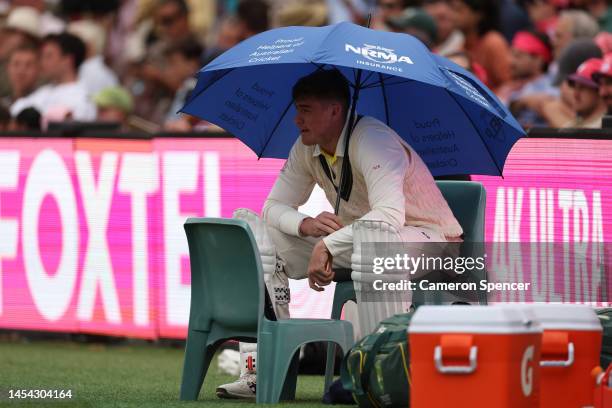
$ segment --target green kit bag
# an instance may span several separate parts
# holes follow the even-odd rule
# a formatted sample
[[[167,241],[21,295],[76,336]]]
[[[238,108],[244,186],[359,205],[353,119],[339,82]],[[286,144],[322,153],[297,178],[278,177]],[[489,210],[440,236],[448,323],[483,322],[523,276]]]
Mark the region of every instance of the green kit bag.
[[[343,388],[350,391],[359,407],[373,408],[390,407],[410,407],[410,381],[409,351],[407,339],[407,329],[413,313],[402,314],[397,314],[381,322],[374,333],[366,336],[357,343],[344,357],[341,368],[341,376]]]

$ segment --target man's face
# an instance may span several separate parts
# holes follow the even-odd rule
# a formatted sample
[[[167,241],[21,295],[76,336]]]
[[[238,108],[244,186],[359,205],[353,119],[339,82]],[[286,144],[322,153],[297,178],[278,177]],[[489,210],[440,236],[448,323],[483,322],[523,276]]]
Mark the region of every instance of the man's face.
[[[165,72],[165,74],[174,78],[177,78],[181,83],[187,79],[193,76],[199,67],[197,61],[187,59],[179,52],[173,52],[167,56],[167,66]]]
[[[66,71],[71,69],[72,60],[69,56],[62,54],[60,47],[56,43],[48,42],[42,46],[41,53],[41,77],[46,80],[53,82],[59,81]]]
[[[451,7],[449,3],[442,1],[437,1],[439,2],[430,3],[423,6],[424,10],[435,20],[438,33],[438,39],[441,41],[445,41],[456,27],[456,13]]]
[[[558,58],[561,53],[565,48],[569,44],[573,38],[573,25],[570,19],[561,17],[558,21],[553,38],[553,49],[555,58]]]
[[[302,142],[308,146],[319,144],[323,144],[330,139],[334,135],[330,135],[331,131],[342,112],[342,106],[339,102],[324,100],[312,97],[305,97],[295,101],[296,112],[297,111],[294,121],[301,133]]]
[[[612,76],[602,75],[599,80],[599,94],[606,104],[608,109],[608,113],[612,113]]]
[[[391,17],[395,16],[399,14],[403,11],[403,0],[378,0],[377,3],[379,14],[383,20],[385,20]]]
[[[160,35],[163,39],[172,40],[180,39],[190,33],[187,16],[176,3],[166,3],[157,8],[155,14],[155,20],[156,26]]]
[[[119,123],[123,124],[126,122],[127,116],[124,111],[117,108],[111,107],[98,107],[97,112],[97,120],[101,122],[108,122]]]
[[[582,117],[586,117],[593,113],[598,108],[601,101],[598,91],[598,89],[581,84],[577,82],[573,84],[574,98],[574,110],[576,114]]]
[[[31,50],[20,50],[13,53],[10,58],[7,67],[7,74],[14,90],[18,90],[20,92],[26,92],[32,90],[36,84],[39,72],[39,67],[38,54]]]
[[[540,58],[512,47],[511,52],[511,63],[510,63],[513,79],[529,79],[541,73],[540,66],[541,68],[541,62]]]

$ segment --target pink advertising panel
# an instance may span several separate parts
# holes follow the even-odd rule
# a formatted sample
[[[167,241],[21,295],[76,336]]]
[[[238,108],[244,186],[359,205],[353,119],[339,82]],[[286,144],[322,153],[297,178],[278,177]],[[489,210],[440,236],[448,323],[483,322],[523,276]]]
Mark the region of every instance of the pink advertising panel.
[[[0,139],[0,328],[81,332],[148,338],[185,336],[190,302],[190,281],[187,245],[182,225],[189,216],[231,217],[234,208],[245,207],[259,211],[282,165],[283,160],[259,159],[239,141],[231,139],[201,139],[159,138],[148,142],[112,139]],[[516,145],[508,159],[503,178],[474,177],[487,188],[487,242],[544,241],[593,243],[609,241],[612,236],[612,141],[527,139]],[[299,317],[320,317],[328,315],[333,291],[316,294],[300,281],[292,283],[292,315]],[[329,206],[319,194],[308,203],[307,209],[313,213]],[[575,281],[574,270],[546,272],[557,276],[573,275],[564,281]]]
[[[504,178],[477,176],[472,178],[483,183],[487,192],[486,223],[485,241],[494,243],[487,247],[492,280],[526,282],[536,282],[532,292],[500,292],[497,301],[539,301],[550,302],[567,301],[604,306],[612,297],[612,253],[607,243],[612,242],[612,140],[544,139],[523,139],[514,146],[504,168]]]

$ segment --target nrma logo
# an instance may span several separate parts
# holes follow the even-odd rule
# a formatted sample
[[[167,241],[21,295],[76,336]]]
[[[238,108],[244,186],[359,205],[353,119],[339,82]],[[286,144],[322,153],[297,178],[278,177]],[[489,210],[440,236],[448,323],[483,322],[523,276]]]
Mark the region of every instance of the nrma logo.
[[[401,62],[409,64],[413,64],[413,61],[407,56],[398,56],[393,49],[384,48],[379,46],[365,44],[361,47],[357,46],[357,47],[347,43],[345,46],[345,51],[354,53],[360,55],[369,60],[377,63],[390,64]]]

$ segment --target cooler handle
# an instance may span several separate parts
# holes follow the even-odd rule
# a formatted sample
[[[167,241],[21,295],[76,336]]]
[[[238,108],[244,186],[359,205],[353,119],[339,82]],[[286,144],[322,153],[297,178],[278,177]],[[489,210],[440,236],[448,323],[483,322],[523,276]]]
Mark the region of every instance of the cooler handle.
[[[477,346],[471,346],[469,354],[469,365],[465,366],[456,365],[446,366],[443,364],[442,357],[442,346],[436,346],[434,352],[434,360],[436,368],[440,373],[445,374],[469,374],[473,373],[476,369],[477,365]]]
[[[574,362],[574,345],[571,341],[568,344],[568,356],[567,360],[543,360],[539,363],[541,367],[570,367]]]

